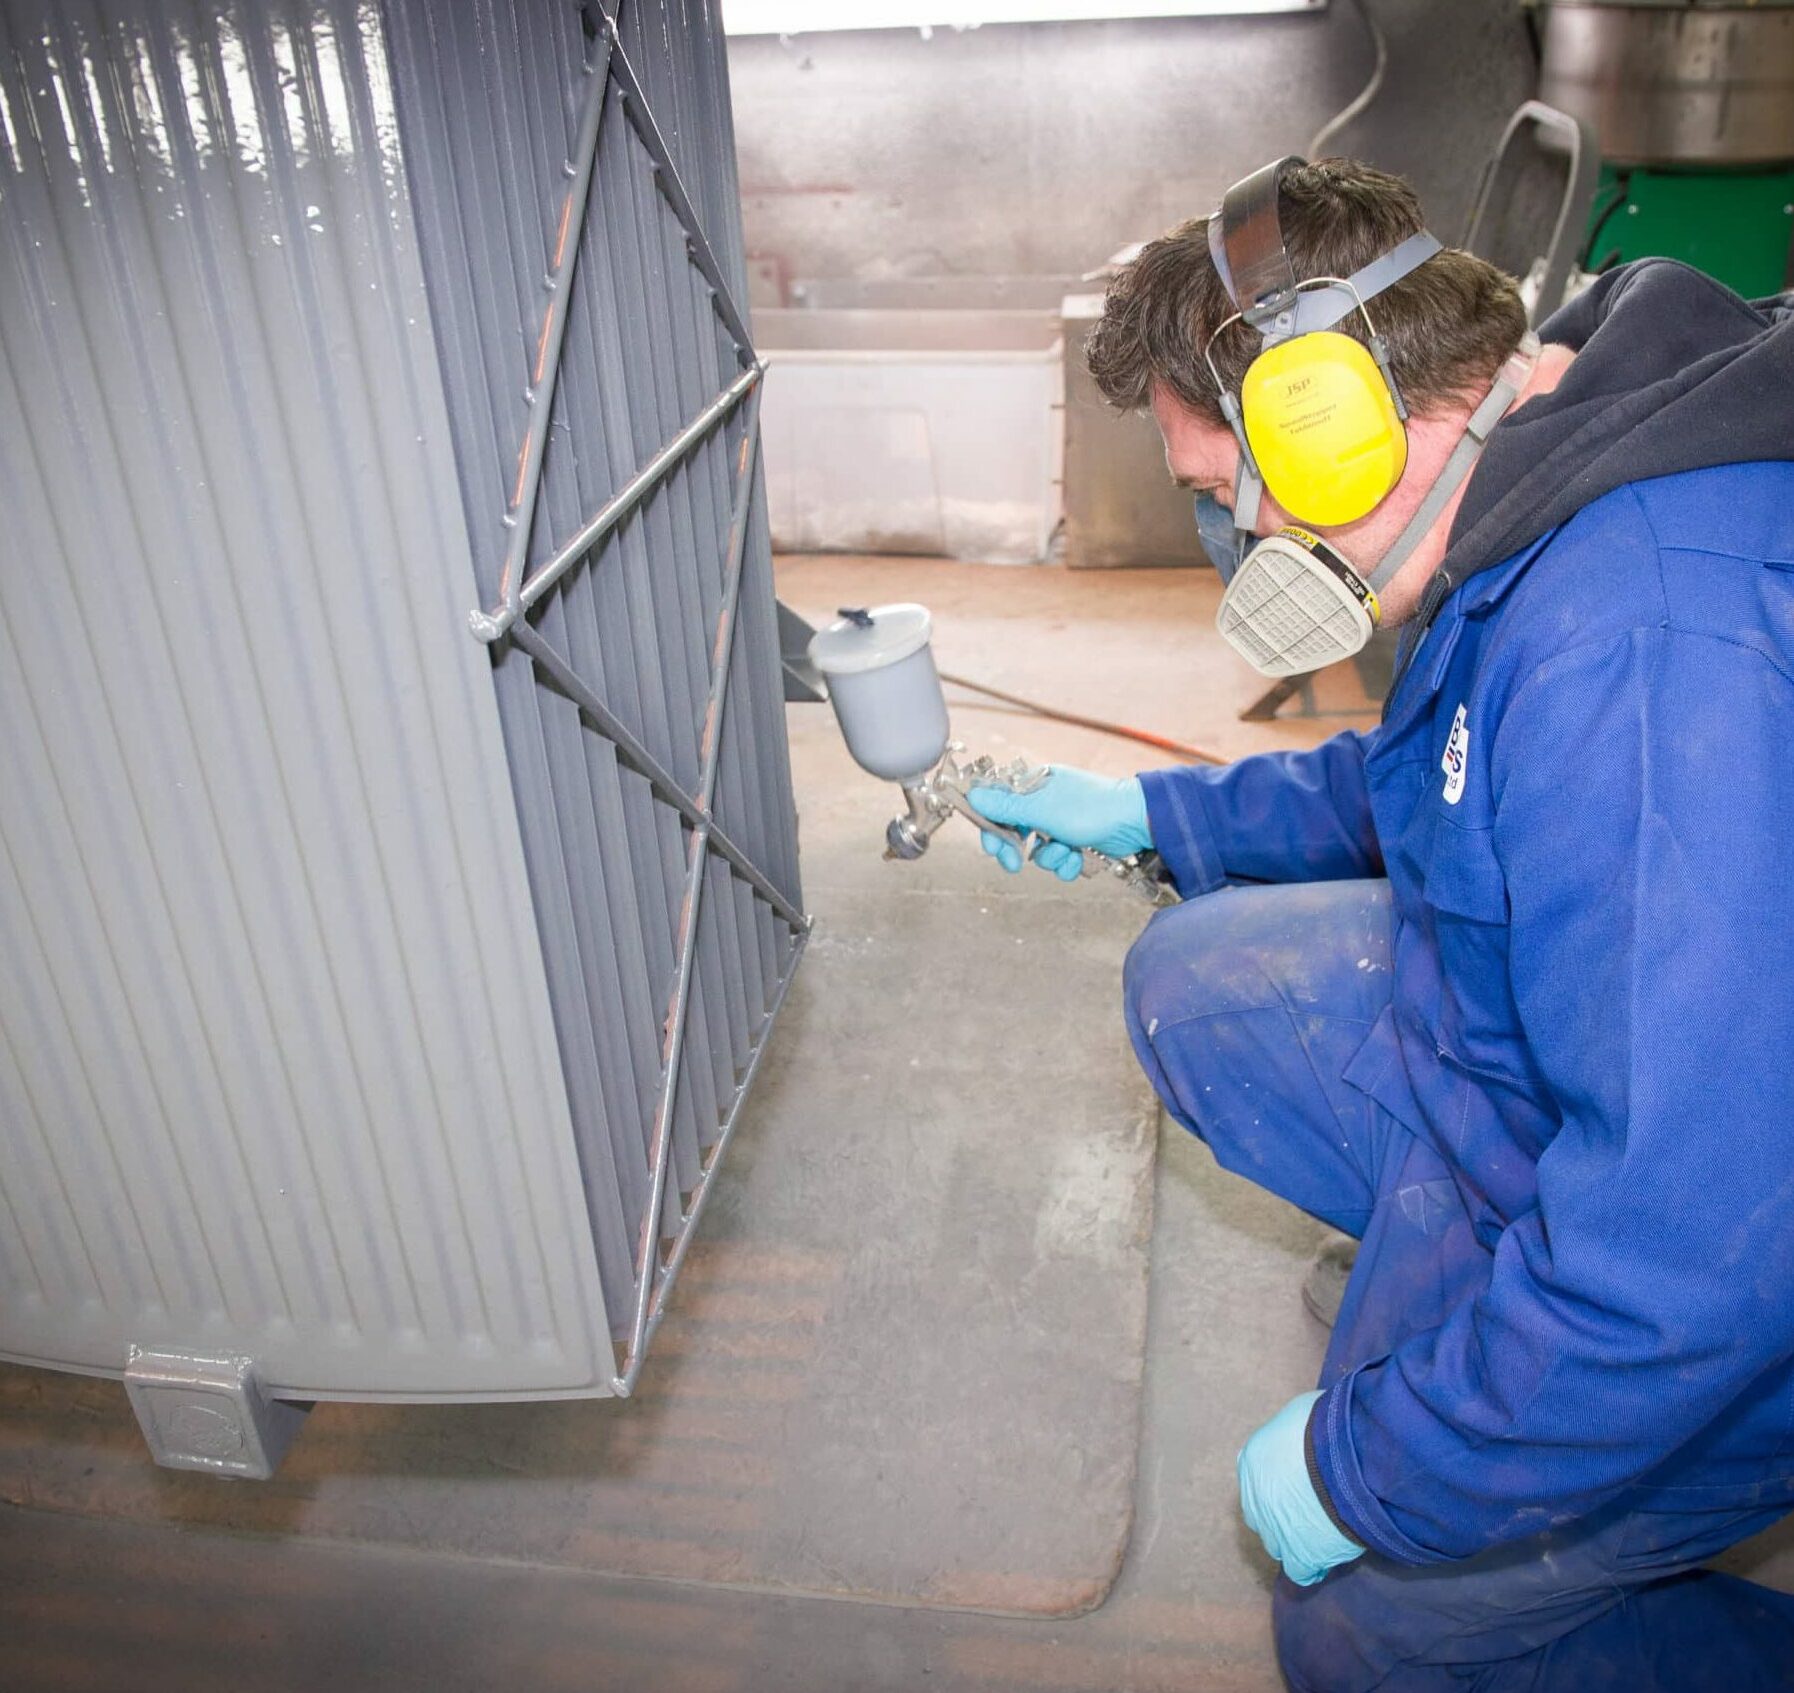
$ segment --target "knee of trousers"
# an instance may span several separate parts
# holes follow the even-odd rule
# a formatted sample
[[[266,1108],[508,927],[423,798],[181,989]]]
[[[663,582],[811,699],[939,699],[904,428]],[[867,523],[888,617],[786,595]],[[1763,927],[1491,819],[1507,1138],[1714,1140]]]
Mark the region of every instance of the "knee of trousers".
[[[1229,1011],[1245,1011],[1276,1003],[1278,996],[1265,975],[1261,926],[1252,921],[1251,898],[1221,892],[1157,912],[1130,949],[1123,971],[1124,1001],[1129,1024],[1149,1040],[1164,1028]]]
[[[1278,1665],[1291,1693],[1362,1693],[1384,1679],[1379,1668],[1385,1656],[1373,1620],[1360,1615],[1350,1601],[1356,1585],[1346,1576],[1334,1576],[1313,1587],[1301,1589],[1281,1577],[1274,1587],[1272,1605],[1273,1636]]]
[[[1240,1027],[1227,1029],[1222,1013],[1255,1011],[1278,1002],[1264,972],[1257,924],[1240,922],[1237,909],[1251,902],[1228,894],[1205,897],[1158,913],[1130,949],[1123,972],[1125,1018],[1136,1055],[1162,1101],[1184,1127],[1207,1139],[1201,1119],[1206,1086],[1240,1079],[1261,1080],[1262,1053]]]

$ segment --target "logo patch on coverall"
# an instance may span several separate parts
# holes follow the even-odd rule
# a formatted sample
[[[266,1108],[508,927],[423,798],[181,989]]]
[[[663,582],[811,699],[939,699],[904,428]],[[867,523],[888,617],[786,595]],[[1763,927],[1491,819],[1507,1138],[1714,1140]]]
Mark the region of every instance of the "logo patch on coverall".
[[[1469,734],[1466,723],[1466,705],[1460,704],[1456,712],[1442,759],[1441,767],[1445,775],[1444,798],[1447,803],[1454,805],[1460,801],[1465,787]]]

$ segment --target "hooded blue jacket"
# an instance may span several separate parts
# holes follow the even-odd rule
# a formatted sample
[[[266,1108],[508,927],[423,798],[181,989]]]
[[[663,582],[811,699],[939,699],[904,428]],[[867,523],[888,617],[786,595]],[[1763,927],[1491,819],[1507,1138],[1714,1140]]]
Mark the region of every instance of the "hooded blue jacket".
[[[1466,492],[1447,553],[1379,730],[1216,770],[1180,769],[1144,775],[1154,840],[1186,896],[1234,879],[1283,881],[1388,875],[1396,914],[1393,999],[1344,1077],[1438,1149],[1492,1258],[1486,1283],[1441,1324],[1330,1386],[1309,1421],[1310,1456],[1334,1516],[1369,1547],[1410,1564],[1457,1559],[1583,1516],[1624,1496],[1646,1509],[1794,1504],[1794,323],[1668,261],[1647,261],[1606,277],[1543,333],[1580,350],[1560,386],[1498,427]]]

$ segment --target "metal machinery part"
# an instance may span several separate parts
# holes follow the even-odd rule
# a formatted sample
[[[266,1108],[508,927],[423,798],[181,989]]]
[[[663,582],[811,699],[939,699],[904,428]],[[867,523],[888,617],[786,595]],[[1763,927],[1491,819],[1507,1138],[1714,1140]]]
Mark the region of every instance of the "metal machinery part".
[[[1769,165],[1794,158],[1794,4],[1789,0],[1760,0],[1755,4],[1645,4],[1600,0],[1553,0],[1545,12],[1540,99],[1594,125],[1607,160],[1623,164]]]
[[[956,814],[1012,845],[1026,861],[1046,838],[1038,833],[1023,833],[985,818],[971,804],[967,794],[975,787],[998,787],[1025,794],[1040,789],[1051,773],[1051,766],[1026,764],[1021,758],[1001,767],[987,754],[960,764],[964,744],[952,741],[939,766],[921,780],[902,784],[909,810],[887,826],[885,858],[910,861],[923,857],[935,832]],[[1157,853],[1147,853],[1116,858],[1087,847],[1082,849],[1083,877],[1111,874],[1153,906],[1177,904],[1179,897],[1164,873]]]
[[[1481,179],[1461,247],[1521,274],[1521,292],[1529,326],[1535,326],[1560,307],[1575,289],[1577,253],[1584,238],[1599,169],[1598,142],[1589,123],[1536,100],[1520,105],[1508,122]],[[1545,238],[1529,262],[1511,263],[1525,254],[1506,250],[1514,236],[1505,228],[1504,201],[1520,185],[1507,182],[1509,165],[1519,162],[1522,136],[1534,140],[1549,152],[1561,154],[1564,164],[1562,189],[1545,227],[1527,233]]]

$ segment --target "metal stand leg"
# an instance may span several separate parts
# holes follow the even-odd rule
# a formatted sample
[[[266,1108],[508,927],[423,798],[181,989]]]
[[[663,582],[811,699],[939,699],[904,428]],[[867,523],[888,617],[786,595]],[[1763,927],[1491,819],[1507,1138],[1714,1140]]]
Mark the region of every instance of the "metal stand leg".
[[[784,688],[786,702],[819,703],[826,699],[826,689],[822,677],[808,658],[808,643],[815,630],[807,621],[780,600],[776,602]]]
[[[1302,688],[1307,679],[1305,675],[1281,679],[1249,706],[1239,713],[1240,721],[1255,722],[1269,721],[1275,718],[1282,705]]]

